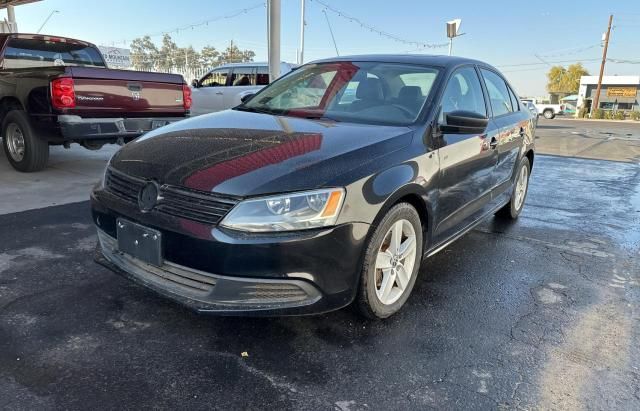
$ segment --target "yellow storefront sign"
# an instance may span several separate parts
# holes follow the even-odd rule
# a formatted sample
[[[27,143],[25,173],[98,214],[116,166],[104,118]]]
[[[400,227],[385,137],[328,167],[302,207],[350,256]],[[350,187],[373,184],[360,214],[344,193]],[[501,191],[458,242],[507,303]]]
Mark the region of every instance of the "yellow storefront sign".
[[[634,87],[608,87],[607,90],[607,97],[635,97],[638,90]]]

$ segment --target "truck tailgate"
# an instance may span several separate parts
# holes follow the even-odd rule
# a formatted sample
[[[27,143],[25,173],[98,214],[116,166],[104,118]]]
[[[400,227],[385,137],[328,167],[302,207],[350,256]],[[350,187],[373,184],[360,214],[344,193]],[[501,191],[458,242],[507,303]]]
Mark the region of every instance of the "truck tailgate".
[[[87,115],[99,117],[151,117],[184,116],[186,112],[183,103],[183,87],[184,81],[181,75],[83,67],[73,67],[69,70],[73,79],[76,98],[76,108],[69,110],[69,114]]]

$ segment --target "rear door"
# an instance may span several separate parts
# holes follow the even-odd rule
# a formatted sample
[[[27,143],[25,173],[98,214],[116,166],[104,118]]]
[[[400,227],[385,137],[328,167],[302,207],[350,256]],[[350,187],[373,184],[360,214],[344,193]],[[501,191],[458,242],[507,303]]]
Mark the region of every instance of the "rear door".
[[[494,176],[495,195],[499,195],[509,188],[523,142],[529,116],[518,100],[514,92],[502,77],[494,71],[482,68],[481,72],[487,89],[494,118],[500,130],[497,142],[497,152],[498,158],[495,169]]]
[[[230,72],[229,68],[220,68],[211,71],[203,77],[198,83],[198,87],[192,89],[192,104],[191,111],[192,115],[199,115],[219,111],[224,109],[224,96]]]
[[[499,132],[499,126],[491,120],[484,134],[469,134],[449,133],[437,131],[433,139],[438,151],[441,170],[440,175],[439,196],[436,229],[434,233],[436,242],[443,241],[473,222],[487,210],[491,200],[491,191],[494,179],[493,173],[497,160],[497,153],[492,144]],[[472,66],[466,66],[456,70],[449,79],[442,97],[437,130],[445,124],[446,113],[461,110],[470,111],[488,117],[487,104],[476,69]]]
[[[76,106],[73,112],[81,115],[86,112],[92,115],[121,117],[162,116],[184,115],[183,94],[182,88],[183,84],[183,76],[163,73],[154,73],[81,67],[72,67],[69,69],[74,81],[74,89],[76,97]]]

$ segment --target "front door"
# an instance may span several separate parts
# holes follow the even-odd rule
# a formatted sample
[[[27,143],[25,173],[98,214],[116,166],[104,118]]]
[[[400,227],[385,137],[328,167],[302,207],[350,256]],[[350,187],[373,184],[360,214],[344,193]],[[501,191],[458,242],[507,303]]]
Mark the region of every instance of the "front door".
[[[229,69],[222,68],[213,70],[204,76],[199,82],[197,88],[192,89],[192,106],[191,111],[192,115],[199,115],[219,111],[224,109],[224,91],[226,88],[229,73]]]
[[[463,228],[472,223],[489,207],[491,200],[491,191],[494,179],[493,172],[497,162],[496,143],[500,128],[494,121],[490,121],[484,134],[464,134],[440,132],[440,126],[445,125],[447,113],[462,110],[488,116],[487,107],[477,71],[473,66],[467,66],[456,70],[449,79],[442,97],[439,123],[434,136],[434,141],[439,156],[440,166],[440,175],[439,196],[434,234],[434,239],[436,243],[447,239]]]

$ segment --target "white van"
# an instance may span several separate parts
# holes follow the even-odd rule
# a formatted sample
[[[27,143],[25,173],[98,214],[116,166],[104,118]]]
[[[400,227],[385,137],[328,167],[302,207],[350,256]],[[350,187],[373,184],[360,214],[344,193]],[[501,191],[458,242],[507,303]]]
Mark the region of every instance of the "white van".
[[[268,62],[249,62],[247,63],[237,63],[224,65],[211,70],[200,79],[192,81],[192,98],[191,115],[195,116],[231,108],[240,104],[242,97],[255,93],[270,82],[268,71]],[[294,65],[287,63],[281,63],[280,74],[284,75],[293,69]]]

